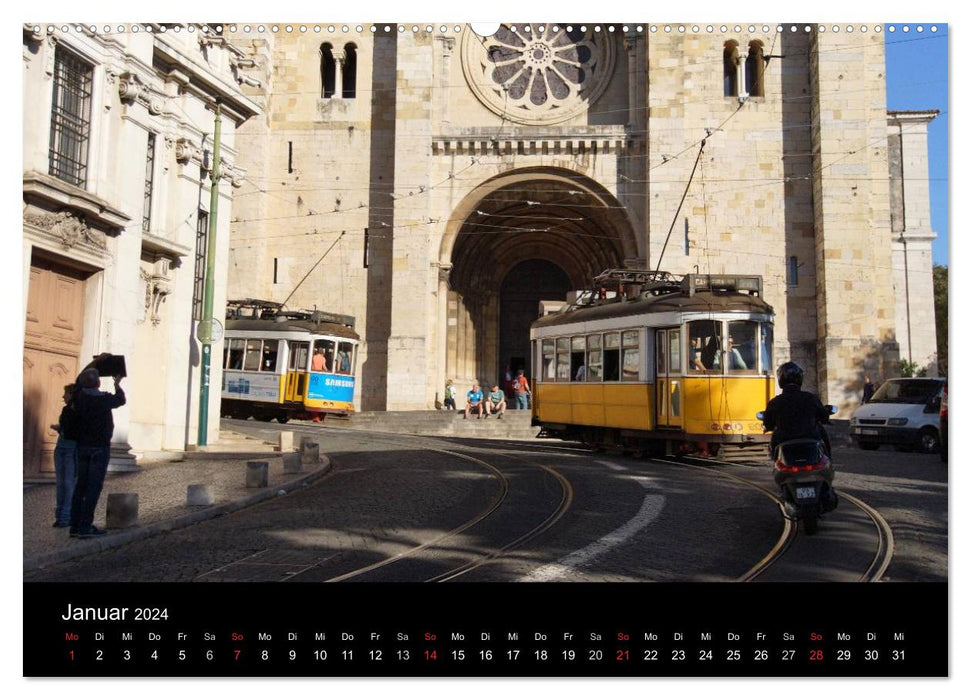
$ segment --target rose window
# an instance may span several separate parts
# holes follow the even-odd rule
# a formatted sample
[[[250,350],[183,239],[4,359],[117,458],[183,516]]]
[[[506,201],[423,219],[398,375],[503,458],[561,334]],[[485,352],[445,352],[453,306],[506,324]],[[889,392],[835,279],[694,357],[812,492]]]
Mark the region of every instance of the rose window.
[[[565,120],[588,108],[589,104],[598,97],[606,86],[613,63],[613,46],[609,39],[586,28],[534,24],[513,26],[504,24],[491,37],[479,37],[470,32],[464,36],[463,65],[469,85],[481,100],[493,111],[511,120],[526,123],[551,123]]]

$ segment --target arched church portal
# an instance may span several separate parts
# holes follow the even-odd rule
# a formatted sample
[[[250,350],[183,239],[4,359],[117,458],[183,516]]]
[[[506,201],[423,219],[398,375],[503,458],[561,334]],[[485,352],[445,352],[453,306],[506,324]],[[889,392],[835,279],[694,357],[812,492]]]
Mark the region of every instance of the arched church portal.
[[[507,364],[530,372],[529,349],[529,324],[539,316],[540,301],[564,301],[569,291],[587,288],[592,277],[606,269],[622,267],[625,259],[637,257],[637,245],[623,207],[598,185],[572,174],[520,173],[486,184],[466,199],[453,219],[460,221],[450,240],[447,236],[442,246],[452,265],[448,280],[445,344],[445,373],[462,387],[475,383],[490,384],[501,380]]]

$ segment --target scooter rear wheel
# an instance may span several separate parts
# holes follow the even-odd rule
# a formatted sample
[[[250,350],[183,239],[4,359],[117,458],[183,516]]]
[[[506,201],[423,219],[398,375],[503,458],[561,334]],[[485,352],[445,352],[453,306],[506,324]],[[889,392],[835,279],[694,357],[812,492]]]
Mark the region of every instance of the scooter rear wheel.
[[[807,514],[802,517],[804,528],[806,535],[812,535],[816,533],[818,529],[818,519],[817,514],[813,513],[811,514]]]

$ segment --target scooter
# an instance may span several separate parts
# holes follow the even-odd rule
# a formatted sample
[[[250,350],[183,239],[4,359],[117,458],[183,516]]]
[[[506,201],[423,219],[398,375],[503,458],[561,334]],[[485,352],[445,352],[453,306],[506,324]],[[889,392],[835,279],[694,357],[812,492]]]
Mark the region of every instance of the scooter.
[[[802,521],[805,533],[810,536],[817,532],[820,516],[837,508],[838,498],[832,484],[834,472],[830,458],[821,439],[796,439],[779,443],[773,456],[774,479],[784,493],[786,517]],[[826,406],[831,415],[836,413],[836,407]],[[764,412],[757,412],[757,418],[762,421]]]

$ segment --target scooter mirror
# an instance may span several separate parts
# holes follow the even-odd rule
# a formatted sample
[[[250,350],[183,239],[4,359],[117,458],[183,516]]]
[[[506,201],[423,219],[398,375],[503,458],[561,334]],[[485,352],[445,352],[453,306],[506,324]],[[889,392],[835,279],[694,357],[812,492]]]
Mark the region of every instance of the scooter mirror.
[[[763,420],[764,418],[764,412],[762,411],[760,411],[756,413],[756,418],[759,420]]]
[[[826,408],[829,414],[834,415],[838,412],[838,410],[836,406],[832,405],[828,405],[824,408]]]

